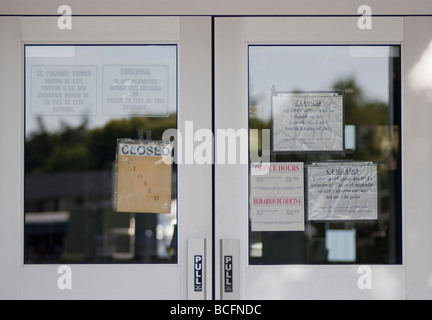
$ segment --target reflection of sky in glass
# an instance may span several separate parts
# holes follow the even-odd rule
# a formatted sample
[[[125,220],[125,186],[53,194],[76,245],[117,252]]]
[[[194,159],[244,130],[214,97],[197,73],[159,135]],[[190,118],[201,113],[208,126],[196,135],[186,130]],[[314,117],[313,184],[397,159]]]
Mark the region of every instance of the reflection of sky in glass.
[[[168,107],[170,113],[176,113],[177,91],[176,93],[177,62],[177,49],[175,45],[99,45],[88,46],[86,45],[70,46],[45,46],[31,45],[26,47],[26,117],[26,135],[38,128],[36,117],[32,115],[29,101],[31,94],[31,75],[32,66],[37,65],[60,65],[93,66],[97,67],[97,79],[96,83],[97,97],[97,110],[96,115],[87,117],[89,127],[95,127],[102,126],[111,119],[122,118],[126,116],[113,116],[103,115],[102,106],[103,99],[102,94],[103,90],[102,86],[103,74],[103,65],[167,65],[169,70],[168,83],[168,97],[169,103]],[[79,125],[83,120],[83,116],[44,116],[43,121],[47,129],[51,131],[57,130],[60,126],[61,121],[73,126]]]
[[[249,46],[249,95],[259,107],[258,115],[265,119],[270,118],[271,87],[275,86],[276,91],[331,91],[337,82],[348,80],[352,78],[361,89],[366,100],[377,100],[388,103],[389,87],[389,57],[396,53],[390,53],[390,46],[358,46],[354,47],[346,46]]]

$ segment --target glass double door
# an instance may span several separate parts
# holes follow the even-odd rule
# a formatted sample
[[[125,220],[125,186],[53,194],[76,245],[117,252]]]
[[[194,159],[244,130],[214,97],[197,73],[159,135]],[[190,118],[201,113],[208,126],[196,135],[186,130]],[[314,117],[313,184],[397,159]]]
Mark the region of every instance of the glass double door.
[[[76,18],[72,30],[58,30],[55,19],[23,18],[13,22],[21,28],[20,38],[8,40],[23,56],[23,113],[15,116],[25,120],[25,130],[16,132],[23,140],[9,144],[24,161],[22,195],[9,201],[24,201],[19,262],[20,296],[26,298],[240,299],[345,298],[347,293],[354,298],[400,298],[404,293],[404,270],[402,256],[401,159],[401,60],[403,39],[402,18],[377,18],[376,28],[366,34],[357,26],[357,18],[229,18],[196,17]]]

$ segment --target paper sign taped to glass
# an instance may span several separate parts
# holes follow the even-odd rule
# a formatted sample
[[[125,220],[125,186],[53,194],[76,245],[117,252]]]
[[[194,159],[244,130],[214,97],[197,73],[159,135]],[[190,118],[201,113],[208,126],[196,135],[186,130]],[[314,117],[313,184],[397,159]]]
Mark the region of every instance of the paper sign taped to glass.
[[[251,190],[251,208],[250,210],[252,231],[304,231],[304,175],[302,162],[278,162],[274,163],[251,163],[251,182],[250,186]]]
[[[168,141],[154,141],[123,139],[117,140],[117,170],[115,206],[117,212],[154,213],[171,213],[171,208],[172,166],[171,155],[172,143]]]
[[[333,162],[329,163],[317,163],[307,166],[308,208],[308,220],[376,220],[378,217],[378,174],[377,165],[370,162]]]
[[[313,93],[275,93],[272,97],[273,146],[273,151],[278,152],[315,152],[319,151],[336,152],[340,152],[344,150],[344,126],[343,103],[343,94],[338,92],[315,92]]]

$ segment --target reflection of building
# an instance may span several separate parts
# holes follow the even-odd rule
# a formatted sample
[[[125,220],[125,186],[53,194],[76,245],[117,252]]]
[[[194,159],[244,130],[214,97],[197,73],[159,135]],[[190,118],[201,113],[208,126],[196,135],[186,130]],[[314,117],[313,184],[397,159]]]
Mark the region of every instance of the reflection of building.
[[[116,213],[112,208],[114,189],[112,171],[83,171],[81,172],[66,172],[27,176],[25,188],[26,195],[25,222],[26,262],[53,262],[57,261],[76,262],[104,262],[128,260],[133,260],[141,262],[168,256],[167,251],[173,233],[167,234],[165,225],[170,224],[177,215],[168,215],[168,222],[158,220],[158,215],[150,214]],[[161,244],[166,247],[161,249]]]
[[[65,172],[39,175],[27,176],[25,189],[27,202],[26,205],[26,212],[58,211],[67,209],[72,210],[76,208],[98,209],[110,207],[112,203],[108,202],[112,194],[112,179],[110,171],[88,171],[84,172]]]

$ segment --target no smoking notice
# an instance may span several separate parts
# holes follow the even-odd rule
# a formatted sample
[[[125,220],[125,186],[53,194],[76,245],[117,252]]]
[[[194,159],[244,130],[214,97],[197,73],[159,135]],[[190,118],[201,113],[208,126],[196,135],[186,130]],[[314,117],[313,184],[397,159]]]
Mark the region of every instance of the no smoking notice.
[[[96,66],[60,65],[34,65],[31,70],[31,99],[30,99],[32,114],[36,116],[64,116],[90,116],[96,114],[97,104],[96,94],[97,74]]]

